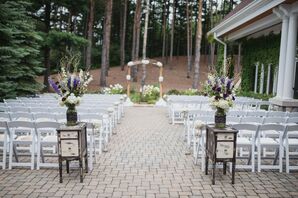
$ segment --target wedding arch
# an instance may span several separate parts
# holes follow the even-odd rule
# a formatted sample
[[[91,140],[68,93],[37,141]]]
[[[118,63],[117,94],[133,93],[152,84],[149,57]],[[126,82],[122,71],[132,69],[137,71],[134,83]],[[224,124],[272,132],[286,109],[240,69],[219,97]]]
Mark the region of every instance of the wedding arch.
[[[149,65],[150,64],[159,67],[159,79],[158,77],[160,92],[160,98],[162,98],[162,84],[164,79],[163,76],[163,64],[161,62],[151,59],[142,59],[144,60],[140,60],[132,61],[128,62],[127,67],[128,65],[128,70],[126,78],[127,82],[127,95],[129,98],[130,94],[130,90],[131,76],[131,67],[133,66],[137,66],[145,64],[145,65]]]

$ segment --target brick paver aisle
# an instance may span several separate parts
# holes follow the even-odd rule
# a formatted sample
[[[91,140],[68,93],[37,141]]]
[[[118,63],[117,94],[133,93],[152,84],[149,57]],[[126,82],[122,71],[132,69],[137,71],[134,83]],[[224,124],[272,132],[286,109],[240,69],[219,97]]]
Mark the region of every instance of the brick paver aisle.
[[[64,183],[59,184],[58,169],[45,169],[32,171],[27,169],[17,169],[0,171],[0,197],[9,197],[13,196],[24,197],[126,197],[298,197],[298,173],[287,174],[268,171],[260,173],[254,173],[241,171],[236,173],[236,184],[230,185],[230,173],[223,177],[220,172],[216,179],[216,185],[211,186],[211,175],[205,175],[200,171],[200,167],[193,165],[192,159],[191,155],[185,155],[185,142],[183,142],[183,127],[178,125],[173,126],[168,123],[165,109],[146,107],[131,107],[126,110],[125,118],[123,119],[121,124],[117,126],[117,135],[114,135],[108,147],[108,152],[102,154],[98,164],[95,164],[94,170],[86,175],[83,183],[79,183],[78,170],[72,170],[70,175],[64,174]]]

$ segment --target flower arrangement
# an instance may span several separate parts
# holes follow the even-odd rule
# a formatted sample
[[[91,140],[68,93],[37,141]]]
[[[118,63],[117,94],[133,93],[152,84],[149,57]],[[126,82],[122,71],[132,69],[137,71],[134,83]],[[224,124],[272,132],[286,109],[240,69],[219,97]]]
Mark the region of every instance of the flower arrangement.
[[[60,60],[61,70],[57,77],[56,81],[50,78],[48,79],[49,83],[54,90],[59,96],[59,104],[62,106],[66,105],[68,107],[72,106],[76,106],[80,104],[81,98],[86,91],[89,84],[93,79],[92,75],[89,74],[89,72],[85,72],[82,70],[77,70],[80,62],[80,54],[71,55],[73,54],[68,54]]]
[[[233,103],[235,99],[235,92],[234,88],[233,81],[227,77],[221,77],[214,74],[208,74],[208,79],[205,84],[204,87],[204,91],[206,96],[210,97],[209,101],[212,108],[213,109],[218,111],[224,114],[228,112],[229,108],[233,106]]]
[[[103,89],[102,92],[104,94],[123,94],[124,92],[123,86],[119,84],[114,84],[116,85],[110,85],[110,86]]]
[[[153,85],[144,85],[143,90],[141,90],[141,92],[143,91],[144,98],[145,97],[146,97],[154,95],[159,94],[160,90],[159,87],[157,87]]]

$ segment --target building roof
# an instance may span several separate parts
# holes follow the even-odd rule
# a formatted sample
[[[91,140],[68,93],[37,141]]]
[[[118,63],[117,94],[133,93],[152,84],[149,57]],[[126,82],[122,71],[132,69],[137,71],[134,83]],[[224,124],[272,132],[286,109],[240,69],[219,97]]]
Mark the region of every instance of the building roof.
[[[224,17],[222,21],[224,21],[240,11],[242,9],[252,2],[253,1],[255,0],[242,0],[241,3],[240,3],[230,12]]]

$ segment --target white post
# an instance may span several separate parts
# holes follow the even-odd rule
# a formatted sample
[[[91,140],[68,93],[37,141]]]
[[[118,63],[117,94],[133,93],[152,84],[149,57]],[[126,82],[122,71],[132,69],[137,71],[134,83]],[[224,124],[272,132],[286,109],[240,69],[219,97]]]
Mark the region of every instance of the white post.
[[[290,14],[289,23],[288,38],[287,47],[286,60],[284,78],[283,97],[285,99],[293,99],[293,95],[294,91],[293,90],[294,74],[295,58],[296,52],[297,32],[297,14],[295,13]]]
[[[256,66],[255,77],[254,89],[254,93],[257,93],[257,89],[258,79],[258,67],[259,63],[255,63],[257,64],[254,66]]]
[[[285,7],[281,7],[281,5],[279,9],[280,10],[276,9],[272,11],[279,17],[282,18],[282,23],[281,38],[280,45],[279,64],[278,68],[277,87],[277,91],[276,98],[282,98],[283,96],[284,75],[286,59],[287,49],[288,32],[289,20],[288,15],[288,11]]]
[[[271,64],[268,65],[267,77],[266,92],[267,96],[269,94],[270,82],[271,68]]]
[[[278,67],[276,67],[274,71],[273,87],[272,93],[273,95],[277,93],[277,84],[278,78],[277,80],[278,76]]]
[[[264,64],[261,64],[261,71],[260,82],[259,93],[262,94],[263,94],[264,80]]]

